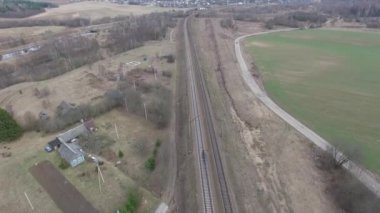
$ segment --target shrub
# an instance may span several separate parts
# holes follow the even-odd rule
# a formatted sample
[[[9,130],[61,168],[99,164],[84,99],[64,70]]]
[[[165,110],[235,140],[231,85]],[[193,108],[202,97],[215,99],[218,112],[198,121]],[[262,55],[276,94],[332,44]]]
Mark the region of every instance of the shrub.
[[[136,153],[139,155],[143,156],[147,154],[148,146],[149,141],[147,139],[142,137],[143,138],[139,138],[133,142],[133,147]]]
[[[274,27],[274,21],[272,20],[267,20],[269,21],[265,22],[265,28],[268,29],[273,29]]]
[[[154,158],[153,156],[149,158],[148,157],[148,161],[147,159],[144,164],[146,169],[150,171],[153,171],[155,169],[156,163]]]
[[[141,93],[131,88],[129,88],[124,91],[124,95],[126,98],[127,102],[126,102],[129,112],[131,112],[137,114],[142,114],[143,112],[142,108],[143,104]]]
[[[171,107],[171,91],[166,88],[162,86],[157,86],[153,92],[153,100],[147,105],[148,115],[148,119],[155,124],[159,128],[165,128],[168,124],[170,120],[170,115],[171,115],[170,111]]]
[[[159,148],[161,145],[161,140],[159,139],[157,139],[155,145],[156,148]]]
[[[26,129],[26,131],[35,129],[38,124],[37,119],[35,115],[29,111],[27,111],[26,113],[25,111],[24,118],[24,122],[23,127],[25,131]]]
[[[119,158],[123,158],[124,154],[120,149],[118,152],[118,156]]]
[[[143,93],[148,93],[152,91],[153,87],[153,85],[145,82],[140,82],[138,88],[138,90],[142,92]]]
[[[121,213],[132,213],[136,212],[137,209],[141,201],[140,196],[140,195],[137,189],[130,189],[127,196],[127,200],[123,207],[118,211]]]
[[[64,170],[70,167],[70,165],[66,160],[62,159],[61,160],[59,164],[59,168],[63,170]]]
[[[232,18],[227,18],[229,19],[224,19],[220,20],[220,24],[222,28],[232,29],[235,28],[234,22]]]
[[[162,74],[164,76],[170,78],[172,77],[172,73],[169,71],[163,71]]]
[[[79,141],[79,145],[83,148],[85,152],[89,152],[97,155],[101,155],[102,151],[106,149],[108,147],[115,143],[115,140],[114,140],[106,134],[101,134],[97,132],[96,133],[83,135]]]
[[[161,140],[159,139],[157,139],[155,145],[153,152],[153,157],[155,158],[158,152],[158,150],[161,145]]]
[[[380,21],[371,21],[369,22],[366,23],[367,28],[380,28]]]
[[[173,54],[169,54],[169,55],[162,56],[162,58],[166,59],[167,63],[174,63],[175,61],[175,56]]]
[[[12,141],[18,139],[22,134],[22,129],[18,124],[8,112],[0,108],[0,142],[5,141]]]

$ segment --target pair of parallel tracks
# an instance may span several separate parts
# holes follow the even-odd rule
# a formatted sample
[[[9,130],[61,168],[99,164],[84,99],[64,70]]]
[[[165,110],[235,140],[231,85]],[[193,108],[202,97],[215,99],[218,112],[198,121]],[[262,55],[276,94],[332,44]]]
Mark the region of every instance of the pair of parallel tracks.
[[[218,184],[214,191],[221,194],[220,195],[224,212],[229,213],[233,212],[230,195],[220,154],[219,143],[214,126],[213,118],[208,90],[205,85],[205,81],[199,65],[197,53],[192,38],[188,33],[189,29],[188,18],[186,18],[184,23],[185,41],[187,64],[187,69],[190,86],[190,100],[194,126],[194,138],[196,142],[197,155],[199,170],[204,212],[209,213],[215,212],[213,193],[211,181],[212,177],[210,173],[214,170],[210,169],[210,160],[208,157],[208,150],[204,150],[206,141],[205,136],[207,135],[212,148],[210,151],[215,164],[216,178]],[[206,128],[203,128],[202,122],[204,122]],[[205,129],[207,130],[205,134]]]

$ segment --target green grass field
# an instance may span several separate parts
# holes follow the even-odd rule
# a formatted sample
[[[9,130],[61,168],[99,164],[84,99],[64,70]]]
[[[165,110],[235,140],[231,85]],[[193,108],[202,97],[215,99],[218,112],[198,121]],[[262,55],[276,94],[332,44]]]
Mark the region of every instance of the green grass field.
[[[354,32],[327,30],[317,30],[309,30],[277,33],[258,36],[249,38],[245,42],[246,51],[254,57],[256,64],[262,75],[265,88],[269,95],[288,112],[332,143],[338,145],[344,150],[348,147],[359,146],[362,154],[361,162],[364,166],[380,175],[380,33],[372,32]]]

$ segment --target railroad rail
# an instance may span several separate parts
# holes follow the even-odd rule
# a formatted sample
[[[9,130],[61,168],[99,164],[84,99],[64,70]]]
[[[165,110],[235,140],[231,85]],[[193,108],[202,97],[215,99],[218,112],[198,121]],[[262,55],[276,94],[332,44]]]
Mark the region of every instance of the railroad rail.
[[[193,117],[194,117],[192,121],[194,138],[196,142],[197,158],[200,178],[200,182],[202,194],[203,205],[203,209],[205,213],[213,213],[214,211],[212,194],[210,180],[210,176],[208,168],[208,160],[207,155],[204,150],[205,141],[204,138],[204,134],[200,118],[199,100],[198,91],[195,82],[194,68],[192,58],[190,47],[190,43],[188,35],[187,26],[187,20],[186,18],[184,24],[186,56],[187,64],[187,72],[190,85],[189,89],[190,95],[191,113]]]
[[[191,88],[191,94],[192,112],[193,116],[202,115],[195,118],[195,131],[194,133],[197,140],[198,162],[201,157],[200,169],[201,175],[208,175],[207,180],[210,180],[209,160],[207,153],[211,152],[210,156],[212,157],[215,164],[216,178],[217,186],[215,192],[220,193],[223,210],[227,213],[232,213],[233,211],[230,195],[224,170],[219,146],[220,142],[215,129],[213,116],[211,108],[210,95],[206,86],[204,78],[200,68],[198,57],[192,38],[188,33],[189,29],[188,18],[186,18],[184,26],[185,30],[186,53],[187,57],[188,72]],[[213,204],[212,196],[208,197],[211,192],[210,184],[208,181],[208,185],[202,185],[203,197],[205,209],[205,212],[213,212],[214,208],[206,209],[207,205]],[[204,150],[204,145],[205,141],[203,133],[207,134],[211,146],[211,150]],[[204,118],[205,128],[201,128],[201,118]],[[201,177],[201,184],[203,184],[203,177]],[[201,144],[198,144],[199,136]],[[208,193],[204,193],[205,190]],[[203,188],[203,186],[208,188]]]

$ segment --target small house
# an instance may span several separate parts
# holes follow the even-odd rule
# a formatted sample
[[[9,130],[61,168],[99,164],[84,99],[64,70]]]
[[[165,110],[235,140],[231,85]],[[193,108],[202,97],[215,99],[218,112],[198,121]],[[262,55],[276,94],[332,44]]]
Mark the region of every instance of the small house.
[[[73,140],[80,136],[87,135],[96,130],[95,124],[93,120],[89,120],[84,122],[78,126],[71,129],[63,133],[58,135],[55,139],[49,142],[45,148],[45,151],[50,152],[58,148],[58,151],[61,157],[67,161],[72,167],[74,167],[85,161],[85,154],[79,144]]]
[[[81,147],[76,143],[69,143],[63,142],[60,147],[58,151],[61,157],[67,161],[70,165],[72,167],[74,167],[85,161],[84,154],[82,151]]]

